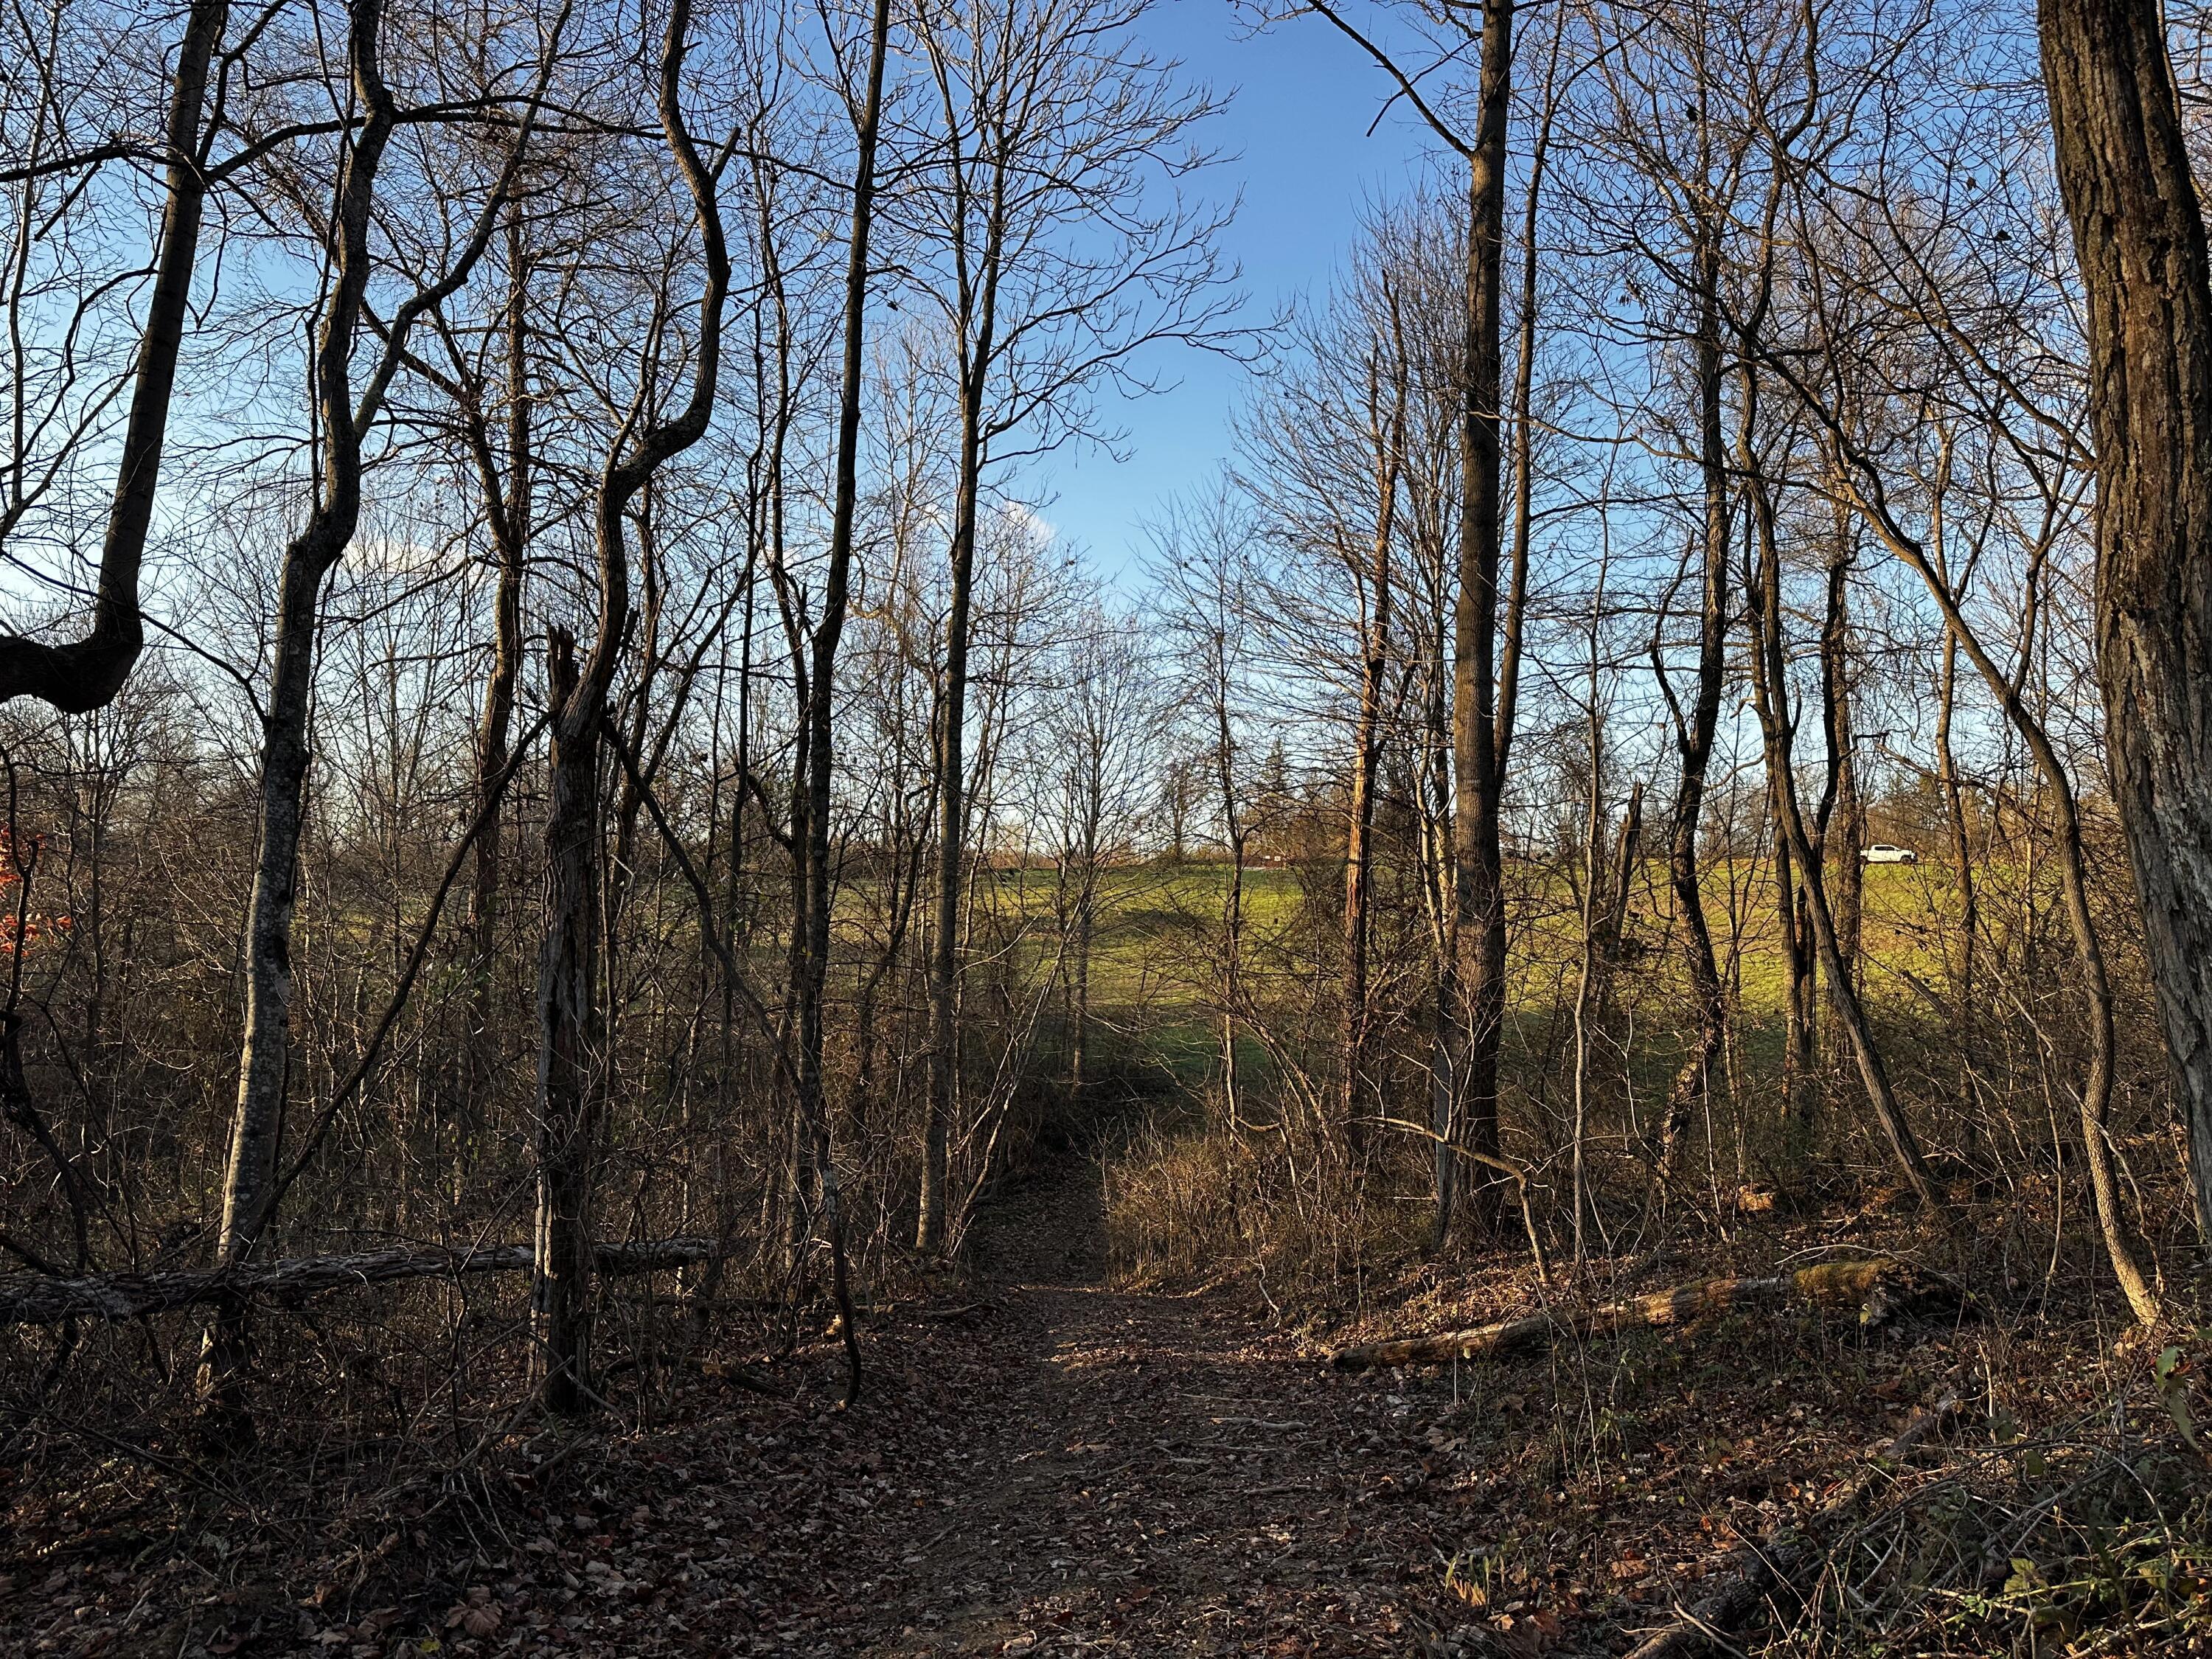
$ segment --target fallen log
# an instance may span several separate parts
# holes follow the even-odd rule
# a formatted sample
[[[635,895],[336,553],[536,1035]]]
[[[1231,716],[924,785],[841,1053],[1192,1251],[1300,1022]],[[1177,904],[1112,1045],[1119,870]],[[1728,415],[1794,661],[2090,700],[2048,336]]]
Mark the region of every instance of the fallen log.
[[[1346,1348],[1332,1355],[1332,1364],[1344,1369],[1415,1364],[1433,1364],[1495,1357],[1547,1343],[1565,1333],[1589,1338],[1638,1328],[1681,1325],[1729,1311],[1798,1301],[1823,1305],[1859,1304],[1864,1322],[1881,1323],[1904,1309],[1956,1297],[1946,1283],[1893,1257],[1821,1264],[1777,1276],[1705,1279],[1626,1300],[1584,1309],[1555,1309],[1484,1326]]]
[[[27,1276],[0,1282],[0,1324],[52,1324],[70,1319],[118,1321],[198,1305],[256,1301],[289,1306],[337,1291],[424,1278],[453,1278],[530,1269],[534,1260],[531,1245],[514,1245],[459,1250],[391,1249],[282,1260],[226,1270],[107,1273],[76,1278]],[[724,1253],[724,1247],[710,1237],[683,1237],[597,1246],[597,1271],[613,1275],[661,1270],[708,1261]]]
[[[1826,1561],[1833,1538],[1856,1515],[1887,1471],[1962,1407],[1958,1396],[1948,1393],[1935,1404],[1916,1413],[1896,1436],[1864,1454],[1864,1467],[1812,1516],[1791,1524],[1780,1523],[1729,1553],[1707,1578],[1712,1587],[1691,1607],[1675,1606],[1675,1619],[1649,1635],[1632,1650],[1627,1659],[1692,1659],[1723,1645],[1769,1603],[1786,1595],[1800,1600],[1797,1587]]]
[[[792,1390],[763,1370],[740,1363],[710,1358],[701,1362],[700,1370],[703,1376],[732,1387],[775,1399],[787,1399]]]

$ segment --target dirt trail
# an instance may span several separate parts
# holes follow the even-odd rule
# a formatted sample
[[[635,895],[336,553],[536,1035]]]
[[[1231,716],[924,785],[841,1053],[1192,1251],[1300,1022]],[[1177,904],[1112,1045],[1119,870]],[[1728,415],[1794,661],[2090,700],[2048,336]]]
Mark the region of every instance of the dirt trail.
[[[994,1655],[1434,1655],[1463,1650],[1434,1634],[1465,1610],[1443,1591],[1439,1557],[1483,1529],[1449,1458],[1430,1449],[1439,1401],[1401,1399],[1389,1377],[1335,1376],[1270,1325],[1249,1293],[1133,1294],[1105,1285],[1096,1165],[1079,1165],[1018,1194],[979,1237],[972,1279],[864,1319],[868,1386],[856,1409],[840,1412],[840,1345],[818,1328],[775,1376],[784,1399],[731,1386],[732,1363],[758,1379],[757,1333],[738,1334],[720,1362],[684,1367],[628,1422],[532,1433],[451,1473],[329,1495],[307,1480],[264,1487],[290,1518],[246,1520],[195,1486],[93,1494],[82,1503],[17,1503],[15,1559],[0,1550],[0,1659],[21,1652],[83,1659],[381,1659],[773,1656],[777,1659]]]
[[[1000,1654],[1349,1654],[1419,1652],[1425,1621],[1410,1614],[1402,1593],[1410,1583],[1436,1587],[1439,1564],[1416,1510],[1393,1504],[1425,1479],[1405,1406],[1377,1382],[1334,1376],[1269,1330],[1242,1299],[1225,1293],[1133,1295],[1099,1283],[1097,1218],[1080,1181],[1060,1180],[981,1246],[988,1306],[957,1355],[956,1417],[930,1471],[935,1501],[892,1510],[854,1541],[865,1554],[847,1568],[873,1582],[861,1620],[819,1632],[820,1650],[902,1656]]]
[[[763,1365],[763,1327],[733,1321],[720,1348],[666,1368],[604,1419],[574,1431],[532,1425],[453,1464],[346,1479],[334,1459],[264,1460],[249,1515],[214,1480],[178,1479],[175,1459],[116,1460],[80,1491],[24,1481],[1,1515],[0,1659],[21,1652],[83,1659],[420,1659],[883,1656],[1420,1656],[1422,1659],[1559,1659],[1622,1651],[1744,1538],[1814,1508],[1940,1377],[1972,1374],[1948,1327],[1874,1334],[1818,1312],[1449,1370],[1337,1374],[1272,1322],[1249,1287],[1139,1294],[1105,1282],[1097,1167],[1071,1163],[1012,1195],[977,1239],[971,1279],[866,1315],[866,1389],[856,1409],[839,1411],[841,1345],[817,1324],[790,1359]],[[1485,1284],[1479,1267],[1456,1273],[1455,1301],[1396,1317],[1466,1323],[1511,1301],[1510,1275]],[[1810,1231],[1763,1246],[1767,1260],[1834,1243]]]

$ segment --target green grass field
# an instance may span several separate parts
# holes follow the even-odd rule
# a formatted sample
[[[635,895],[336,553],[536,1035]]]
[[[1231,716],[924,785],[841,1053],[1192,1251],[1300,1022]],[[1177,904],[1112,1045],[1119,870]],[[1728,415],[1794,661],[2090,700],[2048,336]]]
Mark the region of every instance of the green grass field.
[[[1116,1072],[1142,1093],[1200,1091],[1218,1072],[1224,906],[1231,871],[1217,860],[1115,866],[1103,877],[1090,964],[1090,1063],[1097,1076]],[[1951,871],[1936,861],[1864,871],[1860,986],[1879,1028],[1939,1070],[1960,932],[1960,898]],[[1302,1046],[1333,1040],[1342,866],[1321,860],[1302,866],[1249,866],[1243,873],[1243,988],[1285,1042]],[[1518,860],[1508,864],[1510,968],[1509,1066],[1556,1069],[1569,1027],[1582,950],[1582,910],[1575,884],[1557,869]],[[1778,1074],[1784,1043],[1785,973],[1771,868],[1762,861],[1720,860],[1705,870],[1708,927],[1733,998],[1734,1052],[1751,1076]],[[1686,975],[1672,930],[1672,902],[1663,860],[1649,859],[1634,872],[1627,927],[1631,948],[1613,981],[1638,1087],[1664,1091],[1680,1061],[1689,1006]],[[1057,872],[1037,866],[987,869],[977,878],[972,972],[999,972],[1007,993],[1037,1007],[1047,1049],[1063,1041],[1060,992],[1045,988],[1064,952]],[[1419,1004],[1427,982],[1427,924],[1404,872],[1379,873],[1374,977],[1379,1005],[1406,1011]],[[2051,934],[2051,991],[2063,996],[2071,958],[2062,931],[2052,932],[2056,894],[2048,871],[2011,865],[1978,870],[1988,932],[2009,938],[2024,918]],[[855,968],[871,957],[861,937],[881,938],[876,893],[856,881],[840,915]],[[1272,1069],[1261,1044],[1253,1038],[1239,1054],[1255,1081]]]
[[[1213,963],[1206,953],[1218,947],[1231,871],[1222,863],[1117,866],[1103,882],[1091,969],[1091,1000],[1097,1009],[1166,1011],[1192,1002]],[[1882,994],[1876,978],[1908,973],[1934,983],[1945,973],[1944,943],[1958,925],[1958,896],[1946,872],[1926,866],[1874,867],[1867,871],[1861,948],[1874,968],[1869,994]],[[1705,881],[1707,916],[1717,953],[1735,956],[1744,1012],[1753,1015],[1781,1010],[1784,978],[1776,903],[1768,872],[1723,862],[1709,870]],[[1575,897],[1565,880],[1515,870],[1513,958],[1520,1000],[1547,993],[1558,967],[1578,957],[1581,921]],[[1304,921],[1317,933],[1334,928],[1336,872],[1257,866],[1243,873],[1243,917],[1248,948],[1261,957],[1297,930],[1308,883],[1323,907]],[[1626,974],[1674,973],[1664,867],[1654,861],[1638,874],[1629,930],[1643,950]],[[1048,931],[1053,919],[1053,872],[1048,869],[990,871],[987,902],[1001,918],[1020,918]]]

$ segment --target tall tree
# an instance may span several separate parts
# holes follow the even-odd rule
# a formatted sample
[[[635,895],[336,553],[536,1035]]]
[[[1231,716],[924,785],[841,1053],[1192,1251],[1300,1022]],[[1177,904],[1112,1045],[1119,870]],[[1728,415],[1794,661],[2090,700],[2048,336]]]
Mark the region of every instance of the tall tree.
[[[1511,112],[1515,0],[1488,0],[1451,15],[1454,25],[1476,35],[1479,58],[1473,136],[1468,138],[1433,108],[1412,76],[1326,0],[1307,2],[1389,73],[1410,106],[1467,166],[1464,324],[1458,391],[1461,484],[1452,707],[1455,882],[1458,1056],[1451,1072],[1459,1121],[1445,1136],[1486,1166],[1498,1161],[1499,1065],[1506,1014],[1507,930],[1502,835],[1512,702],[1500,690],[1516,682],[1520,642],[1510,605],[1504,639],[1500,640],[1503,531],[1502,276],[1508,139]],[[1450,1226],[1449,1200],[1442,1200],[1436,1222],[1439,1243]]]
[[[1401,520],[1415,374],[1401,289],[1426,274],[1393,269],[1395,226],[1376,226],[1382,246],[1364,256],[1334,295],[1330,312],[1297,331],[1297,356],[1279,368],[1243,426],[1244,488],[1266,507],[1274,569],[1251,622],[1291,685],[1308,684],[1328,726],[1344,730],[1344,850],[1335,1095],[1329,1133],[1359,1166],[1370,1164],[1377,1093],[1370,1069],[1377,829],[1384,758],[1402,699],[1399,552],[1407,531]]]
[[[809,656],[803,754],[796,769],[803,797],[803,844],[797,851],[803,939],[794,939],[793,992],[799,1042],[795,1130],[829,1248],[848,1363],[846,1401],[857,1400],[861,1377],[859,1342],[849,1291],[843,1214],[826,1100],[824,999],[831,952],[833,884],[830,817],[836,764],[832,726],[837,653],[849,606],[859,495],[859,455],[872,268],[869,252],[875,225],[885,73],[890,35],[890,0],[874,0],[864,39],[859,95],[849,105],[856,141],[843,301],[843,341],[832,481],[832,514],[827,568]]]
[[[949,325],[957,417],[942,686],[936,717],[939,804],[935,908],[929,967],[929,1090],[915,1243],[927,1253],[942,1247],[947,1215],[947,1138],[957,1113],[960,918],[968,847],[967,726],[976,544],[994,465],[1012,441],[1027,457],[1096,433],[1087,405],[1103,380],[1139,391],[1128,360],[1161,340],[1218,343],[1224,295],[1213,240],[1218,214],[1152,198],[1195,164],[1191,130],[1216,107],[1207,94],[1184,90],[1139,41],[1148,0],[959,0],[920,6],[915,25],[935,91],[935,184],[908,204],[931,258],[913,273]]]
[[[221,88],[209,119],[210,71],[228,27],[228,0],[192,0],[176,55],[161,156],[164,170],[164,207],[153,259],[154,280],[141,330],[126,425],[120,444],[117,482],[101,548],[90,629],[80,639],[55,646],[18,635],[0,635],[0,700],[34,697],[64,712],[81,713],[110,702],[125,683],[143,647],[144,631],[140,606],[141,571],[151,524],[179,362],[185,331],[206,198],[219,173],[210,161],[210,143],[221,117]],[[22,182],[28,167],[0,174],[6,182]]]
[[[636,398],[605,463],[591,506],[599,598],[594,637],[581,662],[567,629],[552,629],[550,652],[550,786],[546,819],[545,933],[539,957],[537,1159],[532,1302],[542,1403],[556,1415],[580,1413],[592,1398],[591,1290],[593,1261],[590,1213],[596,1145],[602,1119],[602,810],[600,790],[604,740],[609,731],[609,696],[631,632],[632,604],[626,530],[635,503],[662,468],[703,437],[715,405],[730,269],[715,169],[709,167],[690,131],[684,106],[692,15],[690,0],[672,0],[659,56],[655,101],[662,137],[688,195],[698,231],[703,276],[690,346],[691,382],[684,403],[665,419],[651,414],[657,362],[676,345],[666,335],[667,296],[654,298],[655,329],[638,364]]]
[[[234,1267],[249,1256],[268,1224],[278,1187],[276,1160],[292,1064],[293,928],[311,747],[309,726],[322,586],[352,540],[362,514],[363,446],[404,356],[413,325],[464,283],[492,238],[517,173],[553,63],[553,46],[545,43],[536,88],[487,198],[442,274],[407,297],[380,327],[385,344],[356,399],[351,363],[365,322],[379,173],[399,111],[382,70],[384,0],[355,0],[348,13],[347,58],[351,92],[364,116],[346,146],[323,246],[332,270],[311,362],[320,451],[307,521],[288,544],[282,562],[269,687],[264,713],[258,849],[246,930],[246,994],[238,1096],[225,1173],[217,1265]],[[204,1347],[199,1389],[213,1419],[243,1430],[236,1389],[243,1358],[243,1316],[233,1310],[212,1322]]]
[[[2198,1231],[2212,1244],[2212,263],[2160,8],[2151,0],[2039,0],[2038,16],[2059,179],[2079,261],[2090,358],[2089,414],[2097,451],[2096,632],[2112,787],[2128,840],[2173,1077],[2187,1127]]]

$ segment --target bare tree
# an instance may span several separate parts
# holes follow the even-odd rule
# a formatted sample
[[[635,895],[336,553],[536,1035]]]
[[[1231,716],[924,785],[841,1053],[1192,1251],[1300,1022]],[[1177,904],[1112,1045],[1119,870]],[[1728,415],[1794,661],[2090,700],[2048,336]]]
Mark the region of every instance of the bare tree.
[[[1508,134],[1512,101],[1514,0],[1483,0],[1479,9],[1447,14],[1451,27],[1476,39],[1455,42],[1451,55],[1476,44],[1479,64],[1472,137],[1436,112],[1409,75],[1325,0],[1310,0],[1307,8],[1324,17],[1393,76],[1405,100],[1467,166],[1465,325],[1461,386],[1459,566],[1454,641],[1453,740],[1458,1024],[1463,1052],[1452,1071],[1462,1115],[1455,1132],[1478,1162],[1494,1162],[1498,1153],[1498,1065],[1506,1012],[1507,939],[1502,830],[1512,702],[1500,691],[1517,677],[1521,640],[1510,627],[1499,641],[1504,496],[1501,444],[1502,277]],[[1440,1196],[1437,1228],[1439,1242],[1450,1226],[1449,1201]]]
[[[827,1237],[848,1359],[847,1401],[856,1399],[860,1384],[860,1349],[848,1285],[843,1217],[824,1094],[824,997],[831,947],[832,864],[830,818],[836,759],[832,726],[836,655],[848,608],[858,500],[858,460],[871,273],[869,249],[874,225],[885,66],[890,31],[889,0],[876,0],[864,39],[859,94],[848,96],[856,143],[843,313],[843,349],[835,453],[829,562],[811,646],[802,762],[804,842],[798,850],[804,939],[794,937],[793,975],[799,1048],[796,1132],[812,1171],[813,1194]]]
[[[1155,704],[1151,664],[1132,623],[1090,598],[1075,609],[1054,683],[1053,704],[1035,734],[1045,746],[1035,770],[1041,793],[1035,809],[1054,866],[1054,914],[1062,941],[1060,972],[1064,994],[1066,1084],[1069,1097],[1079,1100],[1089,1082],[1091,987],[1096,942],[1113,869],[1133,862],[1132,842],[1144,817],[1146,788],[1154,756],[1149,725]]]
[[[292,933],[310,746],[309,725],[321,586],[351,542],[362,510],[362,450],[417,320],[461,286],[494,236],[527,143],[532,124],[521,122],[483,203],[442,274],[404,299],[380,329],[385,345],[357,398],[351,368],[375,262],[371,240],[380,168],[397,121],[398,104],[382,71],[384,13],[381,0],[364,0],[349,14],[348,59],[353,94],[367,114],[345,149],[325,244],[333,272],[313,354],[315,411],[322,439],[311,508],[283,554],[264,732],[258,856],[246,924],[247,992],[237,1097],[216,1259],[226,1267],[245,1260],[263,1234],[276,1192],[276,1152],[291,1064]],[[244,1332],[238,1318],[225,1316],[212,1324],[201,1367],[201,1395],[215,1418],[242,1428],[235,1395]],[[535,70],[539,97],[552,70],[554,46],[544,42]]]
[[[1250,830],[1244,721],[1252,668],[1252,576],[1246,562],[1257,530],[1239,516],[1237,501],[1225,489],[1176,507],[1153,529],[1154,575],[1163,596],[1164,620],[1170,635],[1166,686],[1195,710],[1189,738],[1203,760],[1228,868],[1223,886],[1220,939],[1211,997],[1218,1019],[1219,1077],[1225,1122],[1231,1136],[1240,1133],[1243,1113],[1238,1035],[1244,945],[1247,864]]]
[[[0,701],[29,696],[65,712],[83,712],[112,702],[132,669],[144,644],[139,580],[151,524],[179,355],[184,342],[205,201],[215,175],[210,144],[222,122],[221,89],[210,119],[209,72],[225,35],[228,0],[194,0],[178,46],[159,158],[164,169],[164,206],[153,260],[154,279],[141,326],[126,425],[120,447],[116,487],[101,549],[90,629],[78,640],[54,646],[20,635],[0,635]],[[34,187],[46,173],[89,170],[112,156],[47,156],[36,143],[22,152],[22,164],[0,173],[23,193],[16,207],[16,278],[8,290],[11,315],[17,314],[37,207]],[[10,331],[17,349],[12,368],[13,452],[7,499],[0,507],[0,543],[33,498],[27,487],[22,393],[28,380],[18,331]],[[54,58],[33,50],[27,61],[40,68],[41,127],[52,111]],[[46,142],[65,141],[58,124],[39,135]]]
[[[2160,9],[2138,0],[2108,5],[2042,0],[2037,11],[2060,183],[2075,234],[2089,350],[2089,415],[2097,449],[2097,633],[2112,783],[2127,833],[2174,1077],[2188,1130],[2199,1233],[2212,1242],[2212,265]]]
[[[1112,0],[968,0],[965,4],[921,7],[915,25],[936,90],[935,169],[943,187],[923,195],[922,240],[936,256],[918,276],[944,315],[951,338],[958,413],[943,690],[937,716],[939,817],[930,980],[929,1100],[917,1222],[916,1248],[934,1253],[944,1242],[947,1135],[957,1115],[959,918],[967,847],[964,769],[974,565],[979,520],[994,465],[1095,434],[1087,404],[1098,382],[1142,389],[1131,361],[1146,348],[1170,341],[1203,344],[1224,338],[1222,273],[1212,246],[1219,215],[1155,198],[1196,164],[1192,131],[1214,107],[1206,95],[1184,90],[1137,43],[1147,8]]]

